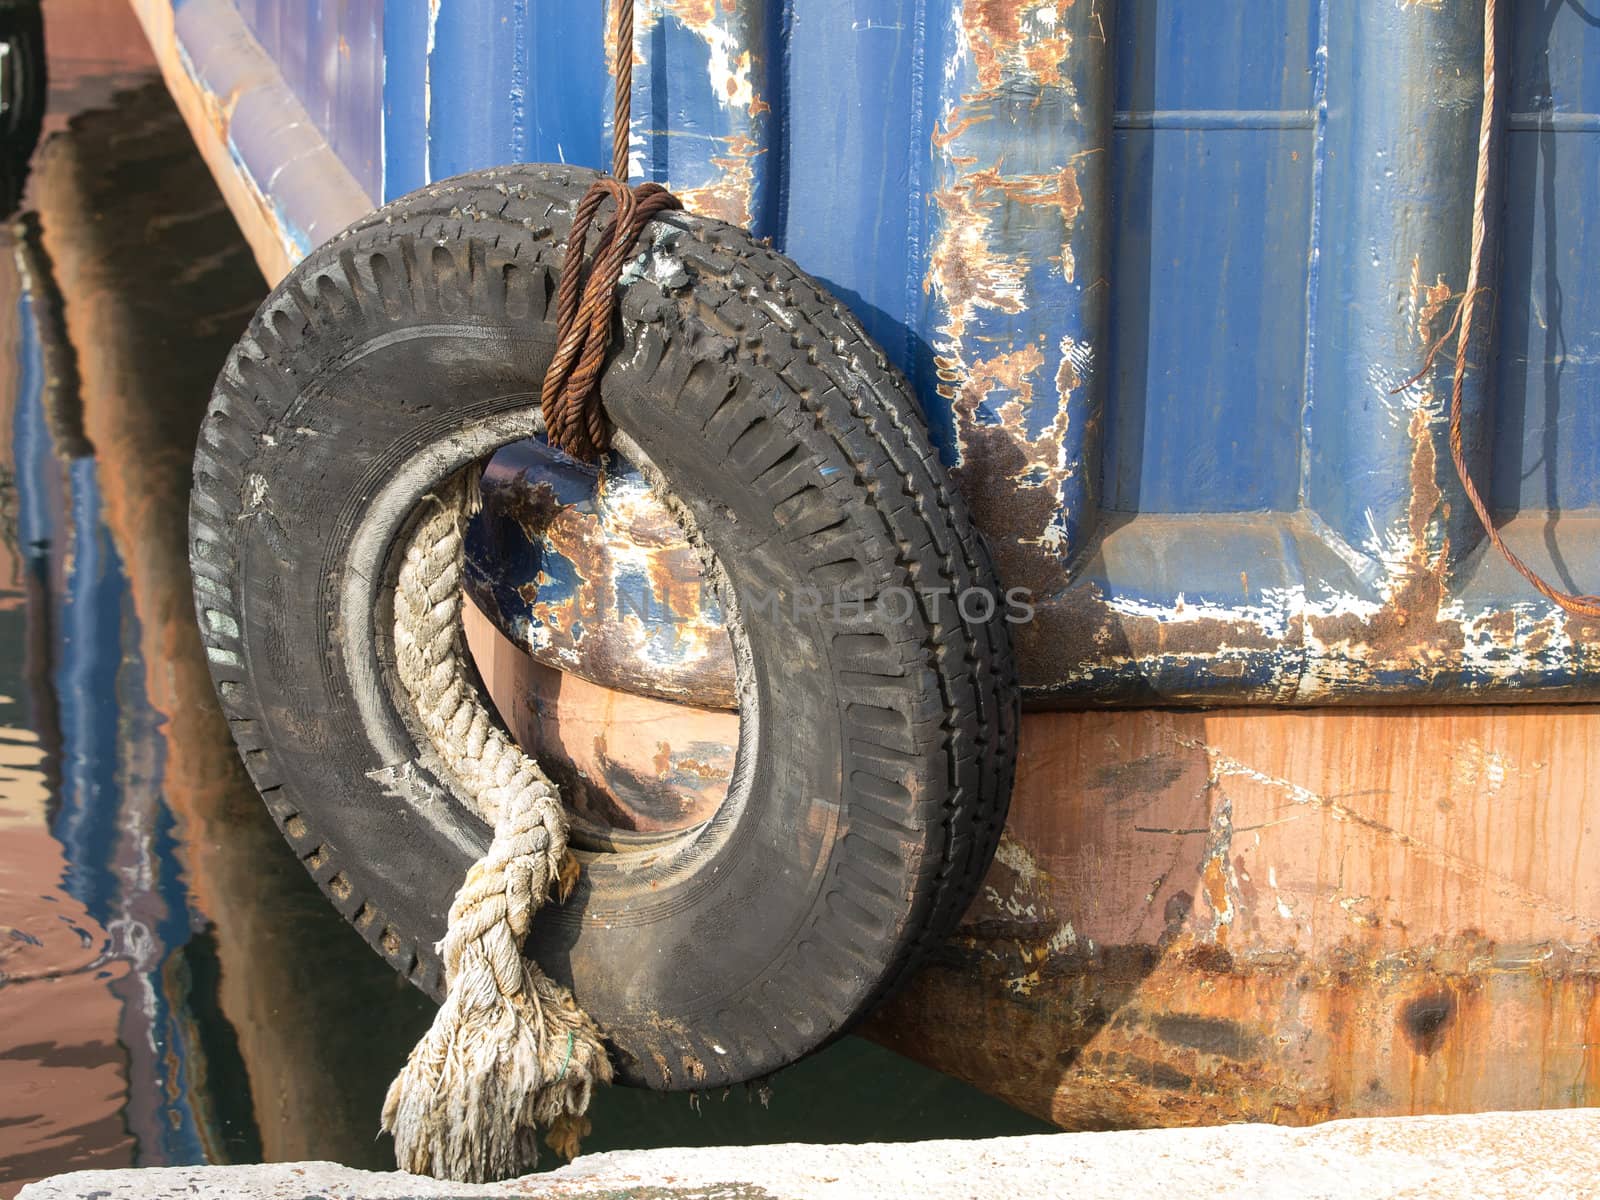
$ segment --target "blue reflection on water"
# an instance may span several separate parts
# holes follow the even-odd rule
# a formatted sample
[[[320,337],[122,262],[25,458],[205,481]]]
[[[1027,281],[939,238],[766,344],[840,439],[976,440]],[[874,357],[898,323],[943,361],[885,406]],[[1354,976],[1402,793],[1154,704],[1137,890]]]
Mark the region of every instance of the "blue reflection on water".
[[[39,303],[25,274],[16,307],[18,333],[17,396],[12,425],[17,501],[17,540],[26,576],[37,584],[28,599],[29,642],[45,655],[59,730],[58,779],[49,829],[65,849],[64,891],[85,906],[100,932],[73,927],[86,942],[101,939],[100,959],[127,961],[133,971],[110,985],[123,1001],[120,1040],[127,1054],[128,1101],[125,1113],[140,1165],[207,1162],[207,1137],[194,1106],[185,994],[173,990],[188,974],[171,968],[191,936],[189,897],[177,856],[173,818],[160,793],[165,750],[160,717],[147,701],[137,619],[121,558],[103,521],[98,466],[92,456],[63,459],[46,411],[47,376],[39,331]]]

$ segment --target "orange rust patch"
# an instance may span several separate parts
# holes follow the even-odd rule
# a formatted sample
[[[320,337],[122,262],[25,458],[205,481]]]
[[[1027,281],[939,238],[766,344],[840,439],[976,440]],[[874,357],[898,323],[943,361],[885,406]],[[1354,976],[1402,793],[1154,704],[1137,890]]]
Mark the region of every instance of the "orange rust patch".
[[[935,356],[936,390],[954,404],[961,454],[957,473],[983,485],[968,488],[980,526],[1037,529],[1039,534],[1022,542],[1049,543],[1055,525],[1060,483],[1073,469],[1061,459],[1071,391],[1080,385],[1076,368],[1065,360],[1056,372],[1059,405],[1050,427],[1034,438],[1025,429],[1036,374],[1046,361],[1040,345],[1031,343],[970,363],[963,340],[970,320],[980,308],[1016,314],[1025,310],[1027,257],[995,246],[992,240],[1011,206],[1053,209],[1060,219],[1061,271],[1069,281],[1077,272],[1070,236],[1085,204],[1075,163],[1069,162],[1056,171],[1007,175],[1000,162],[974,167],[972,159],[952,154],[947,160],[959,171],[954,185],[935,192],[940,218],[923,291],[936,291],[946,310]],[[978,407],[994,388],[1006,388],[1014,396],[999,408],[999,425],[977,422]],[[958,132],[977,122],[955,113],[940,140],[947,150]],[[1054,587],[1040,572],[1058,561],[1049,554],[1033,562],[1040,585]],[[1018,586],[1034,586],[1018,576],[1018,563],[1006,561],[1007,576]],[[1006,507],[987,512],[986,497]],[[994,489],[995,480],[1007,480],[1018,486]]]
[[[722,170],[721,178],[700,187],[680,190],[678,194],[686,208],[700,214],[717,218],[745,228],[750,224],[754,174],[754,159],[766,151],[752,139],[739,133],[725,139],[727,154],[713,157],[711,162]]]
[[[968,0],[963,9],[963,26],[972,52],[980,86],[985,92],[999,88],[1003,81],[1028,81],[1042,85],[1060,85],[1065,81],[1061,69],[1071,49],[1071,38],[1066,28],[1066,14],[1073,0]]]
[[[1059,206],[1064,224],[1071,228],[1083,207],[1083,199],[1078,183],[1076,167],[1068,165],[1059,172],[1059,184],[1056,195],[1056,201]]]
[[[966,185],[974,191],[998,191],[1007,199],[1023,204],[1055,206],[1060,210],[1063,224],[1070,228],[1081,210],[1083,201],[1078,184],[1076,168],[1071,163],[1054,172],[1034,174],[1003,175],[997,165],[966,172],[962,177]]]
[[[934,147],[941,150],[947,149],[955,140],[974,126],[990,119],[990,114],[984,112],[974,113],[964,110],[953,110],[943,131],[936,127],[930,137]]]
[[[1000,354],[989,360],[977,364],[970,370],[962,387],[957,402],[970,415],[981,400],[998,386],[1015,393],[1016,399],[1008,402],[1006,408],[1025,405],[1032,397],[1032,376],[1044,362],[1044,356],[1037,346],[1029,344],[1016,351]]]
[[[1038,536],[1019,538],[1019,543],[1048,546],[1063,483],[1076,468],[1062,459],[1060,448],[1066,436],[1073,392],[1081,385],[1066,342],[1055,378],[1059,406],[1050,424],[1035,437],[1030,437],[1025,424],[1038,372],[1045,364],[1044,352],[1033,343],[979,362],[962,375],[954,399],[961,456],[953,475],[964,482],[980,526],[1040,529]],[[1040,592],[1052,586],[1052,572],[1059,569],[1054,553],[1007,560],[1006,582]],[[997,388],[1013,394],[996,409],[997,423],[976,420],[979,407]],[[943,373],[958,375],[948,360],[937,359]],[[1005,487],[988,486],[996,480],[1005,481]],[[986,486],[970,486],[981,480]]]
[[[1436,476],[1437,454],[1432,435],[1432,421],[1426,409],[1420,407],[1412,412],[1408,429],[1413,445],[1411,473],[1411,498],[1408,513],[1408,529],[1413,541],[1413,564],[1417,571],[1425,571],[1445,557],[1448,548],[1442,544],[1432,553],[1427,544],[1427,529],[1442,499],[1443,494]]]
[[[983,198],[977,190],[966,185],[965,177],[957,186],[936,191],[933,197],[941,212],[941,221],[924,284],[924,293],[936,288],[947,309],[947,320],[940,330],[953,338],[960,338],[970,315],[979,306],[1015,314],[1023,310],[1023,276],[1026,265],[994,252],[988,242],[990,222],[987,212],[999,206],[996,200]]]
[[[739,715],[637,695],[586,682],[581,677],[544,666],[520,651],[470,605],[464,618],[469,648],[496,708],[523,749],[535,756],[561,789],[563,800],[576,812],[615,828],[656,831],[685,828],[708,818],[724,800],[737,753]],[[673,753],[673,746],[692,748],[693,756]],[[624,731],[622,737],[609,737],[612,730]]]
[[[677,16],[685,25],[698,31],[715,22],[717,8],[716,0],[670,0],[660,8]],[[731,13],[737,6],[731,0],[724,0],[724,11]]]
[[[1213,916],[1213,935],[1218,945],[1226,945],[1228,929],[1234,916],[1232,885],[1229,867],[1225,855],[1213,853],[1207,857],[1201,879],[1207,902]]]
[[[872,1019],[869,1035],[1069,1128],[1266,1120],[1295,1123],[1353,1116],[1562,1106],[1600,1102],[1600,844],[1582,833],[1593,824],[1592,751],[1600,715],[1593,706],[1453,707],[1368,710],[1032,713],[1024,718],[1019,772],[1002,849],[965,921],[903,993]],[[1238,882],[1227,946],[1219,945],[1206,908],[1206,876],[1224,871],[1216,853],[1220,788],[1227,788],[1233,834],[1227,869]]]
[[[697,778],[713,781],[726,781],[730,776],[729,771],[722,764],[690,758],[680,758],[673,763],[674,769],[680,774],[693,776]]]
[[[710,594],[696,555],[669,514],[645,493],[613,487],[608,479],[601,480],[597,513],[558,503],[546,484],[490,488],[486,501],[495,514],[517,520],[525,535],[571,563],[577,583],[571,594],[541,599],[545,575],[519,582],[517,590],[543,628],[538,644],[528,647],[545,660],[593,679],[627,678],[655,694],[693,695],[711,704],[732,705],[731,647],[721,626],[705,622],[703,613]],[[613,546],[625,548],[630,568],[641,569],[648,586],[648,604],[674,614],[675,653],[669,662],[645,657],[644,648],[650,634],[637,609],[638,597],[619,595],[615,581],[620,565]]]
[[[1445,281],[1443,275],[1439,275],[1434,285],[1422,285],[1414,278],[1412,286],[1412,306],[1417,312],[1417,335],[1419,343],[1425,347],[1431,347],[1435,339],[1433,324],[1455,293]]]
[[[636,25],[635,70],[646,64],[645,47],[648,41],[644,36],[665,16],[670,16],[703,41],[712,57],[711,87],[721,101],[731,107],[745,109],[751,118],[770,112],[770,105],[754,93],[750,78],[754,62],[750,48],[736,51],[733,43],[749,35],[748,22],[727,19],[738,12],[737,0],[721,0],[721,19],[719,24],[718,0],[668,0],[664,4],[651,5],[642,12]],[[719,60],[728,63],[725,78],[718,67]],[[607,37],[614,40],[614,32],[608,24]],[[607,54],[611,54],[612,41],[607,42]]]

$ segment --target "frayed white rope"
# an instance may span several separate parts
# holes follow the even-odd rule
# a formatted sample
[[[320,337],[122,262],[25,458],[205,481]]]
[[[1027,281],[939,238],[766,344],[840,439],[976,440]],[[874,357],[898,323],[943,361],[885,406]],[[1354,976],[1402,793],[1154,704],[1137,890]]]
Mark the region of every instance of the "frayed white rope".
[[[565,897],[576,877],[576,864],[567,853],[567,824],[556,787],[500,727],[480,697],[470,668],[461,623],[463,546],[466,524],[479,504],[478,468],[465,469],[435,491],[405,550],[394,599],[397,672],[432,746],[482,816],[494,825],[494,838],[485,856],[472,866],[450,909],[448,931],[439,946],[448,994],[433,1024],[387,1092],[382,1127],[394,1135],[398,1165],[408,1172],[479,1183],[522,1174],[536,1165],[539,1128],[556,1151],[571,1158],[590,1127],[585,1115],[595,1082],[609,1082],[613,1074],[597,1028],[566,990],[520,953],[534,913],[554,887]]]

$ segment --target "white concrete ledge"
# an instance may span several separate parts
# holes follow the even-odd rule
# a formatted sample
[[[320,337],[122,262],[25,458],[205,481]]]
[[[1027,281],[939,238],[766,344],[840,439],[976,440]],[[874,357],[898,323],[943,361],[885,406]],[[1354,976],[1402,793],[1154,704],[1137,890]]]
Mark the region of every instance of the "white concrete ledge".
[[[799,1145],[616,1152],[584,1157],[559,1171],[494,1185],[451,1184],[399,1173],[370,1173],[322,1163],[77,1172],[25,1186],[18,1200],[154,1200],[158,1198],[268,1200],[383,1200],[536,1196],[550,1200],[855,1200],[885,1196],[935,1200],[1066,1198],[1085,1200],[1253,1196],[1278,1200],[1407,1198],[1495,1200],[1600,1196],[1600,1109],[1505,1114],[1350,1120],[1297,1129],[1255,1125],[871,1145]]]

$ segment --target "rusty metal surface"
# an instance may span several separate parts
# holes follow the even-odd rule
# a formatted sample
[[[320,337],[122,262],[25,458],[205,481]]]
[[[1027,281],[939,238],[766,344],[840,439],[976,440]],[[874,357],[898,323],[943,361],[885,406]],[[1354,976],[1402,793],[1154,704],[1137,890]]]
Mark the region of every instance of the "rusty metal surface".
[[[1596,840],[1592,753],[1600,718],[1585,708],[1455,708],[1266,714],[1256,711],[1033,714],[1024,722],[1022,766],[1008,832],[980,899],[932,964],[871,1023],[874,1037],[1069,1128],[1261,1120],[1298,1123],[1347,1116],[1571,1106],[1600,1101],[1600,840]]]
[[[468,605],[463,616],[469,647],[486,687],[508,728],[562,789],[563,802],[594,830],[650,833],[690,828],[708,819],[725,798],[734,765],[739,726],[738,713],[705,710],[590,684],[578,675],[541,665],[504,636],[480,610]]]
[[[1600,851],[1593,771],[1600,715],[1586,707],[1457,707],[1271,712],[1256,710],[1028,713],[1007,832],[979,897],[956,932],[866,1030],[877,1040],[1069,1129],[1260,1120],[1297,1123],[1345,1117],[1600,1104]],[[525,740],[566,760],[595,747],[584,772],[623,796],[657,750],[716,745],[731,765],[736,716],[611,692],[560,677],[511,648],[480,616],[472,628],[475,654],[498,705]],[[609,774],[603,753],[626,755],[624,772]]]
[[[1035,704],[1400,702],[1405,710],[1030,713],[1009,832],[982,898],[956,935],[873,1028],[880,1039],[1072,1128],[1600,1103],[1600,844],[1594,837],[1593,709],[1414,707],[1419,701],[1594,699],[1600,631],[1544,606],[1483,546],[1449,467],[1439,378],[1391,394],[1442,330],[1465,273],[1481,31],[1477,4],[1287,3],[1225,14],[1131,0],[954,0],[805,7],[739,0],[641,2],[635,168],[777,243],[845,300],[911,381],[947,460],[995,548],[1004,584],[1034,592],[1036,619],[1013,630]],[[1600,579],[1600,408],[1573,402],[1600,386],[1594,171],[1600,127],[1600,34],[1573,5],[1514,6],[1498,326],[1468,395],[1469,451],[1533,566],[1565,582]],[[518,0],[434,0],[385,14],[385,197],[454,171],[518,159],[606,163],[606,38],[597,6]],[[732,695],[705,596],[662,514],[636,495],[623,519],[544,498],[531,478],[504,505],[535,565],[498,581],[539,613],[522,642],[537,659],[628,690],[720,702]],[[496,695],[610,797],[730,739],[727,714],[678,709],[663,768],[633,755],[614,773],[599,691],[548,697],[513,659]],[[619,586],[643,552],[649,613],[623,637]],[[285,246],[270,202],[233,208]],[[225,186],[238,164],[212,153]]]
[[[468,535],[468,589],[503,634],[539,662],[633,694],[692,700],[706,707],[734,708],[732,652],[720,609],[695,554],[672,517],[652,496],[638,470],[613,451],[597,467],[579,463],[551,449],[539,438],[502,448],[487,464],[483,482],[484,509]]]

